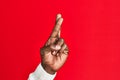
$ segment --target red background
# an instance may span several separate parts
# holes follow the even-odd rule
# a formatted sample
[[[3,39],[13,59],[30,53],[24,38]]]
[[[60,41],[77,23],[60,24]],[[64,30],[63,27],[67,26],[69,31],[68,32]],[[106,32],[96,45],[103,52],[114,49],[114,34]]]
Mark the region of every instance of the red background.
[[[55,21],[55,17],[57,13],[61,13],[63,15],[64,21],[62,27],[62,37],[64,38],[70,49],[70,51],[68,59],[65,65],[59,70],[55,80],[120,80],[120,2],[115,0],[41,0],[43,1],[37,0],[1,0],[0,3],[0,80],[27,80],[29,73],[31,73],[37,66],[40,63],[39,48],[42,47],[45,42],[49,36],[54,25]]]

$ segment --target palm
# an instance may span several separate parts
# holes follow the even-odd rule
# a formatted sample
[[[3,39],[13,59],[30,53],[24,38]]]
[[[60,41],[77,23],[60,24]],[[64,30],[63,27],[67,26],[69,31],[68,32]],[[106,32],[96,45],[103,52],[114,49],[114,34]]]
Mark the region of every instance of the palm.
[[[57,57],[52,55],[51,53],[52,52],[48,53],[49,54],[45,56],[47,57],[45,57],[47,62],[45,62],[49,64],[48,65],[55,71],[57,71],[65,62],[67,58],[67,55],[63,54],[59,56],[57,56]],[[59,54],[58,52],[57,54]]]
[[[67,55],[62,52],[56,51],[56,54],[55,52],[56,55],[53,55],[54,52],[50,49],[49,45],[45,46],[47,47],[43,47],[43,49],[40,49],[44,51],[42,52],[41,50],[41,54],[43,54],[42,57],[43,62],[47,64],[45,65],[49,65],[50,68],[52,68],[52,70],[57,71],[65,62],[68,56],[69,55]],[[54,42],[52,41],[49,43],[51,44]],[[51,40],[53,40],[52,38]],[[66,50],[67,52],[67,49]],[[59,54],[59,55],[58,56],[58,54]]]

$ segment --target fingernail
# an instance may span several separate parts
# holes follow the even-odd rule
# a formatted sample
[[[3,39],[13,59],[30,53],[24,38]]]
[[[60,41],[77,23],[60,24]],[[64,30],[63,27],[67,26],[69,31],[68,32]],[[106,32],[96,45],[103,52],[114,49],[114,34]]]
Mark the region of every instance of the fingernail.
[[[59,56],[59,53],[57,53],[57,56]]]
[[[69,53],[64,53],[66,55]]]
[[[55,55],[56,53],[54,50],[52,54]]]
[[[61,24],[63,22],[63,18],[61,18],[60,21]]]
[[[55,46],[56,49],[60,49],[61,47],[58,45]]]
[[[68,51],[64,51],[64,53],[68,53]]]

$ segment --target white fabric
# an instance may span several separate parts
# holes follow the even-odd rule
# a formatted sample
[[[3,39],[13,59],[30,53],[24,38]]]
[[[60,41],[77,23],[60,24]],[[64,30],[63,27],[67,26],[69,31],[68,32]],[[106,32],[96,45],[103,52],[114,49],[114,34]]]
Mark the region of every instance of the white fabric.
[[[53,80],[55,78],[56,74],[56,73],[53,75],[50,74],[45,71],[41,65],[42,64],[39,64],[35,71],[29,75],[29,76],[28,80]]]

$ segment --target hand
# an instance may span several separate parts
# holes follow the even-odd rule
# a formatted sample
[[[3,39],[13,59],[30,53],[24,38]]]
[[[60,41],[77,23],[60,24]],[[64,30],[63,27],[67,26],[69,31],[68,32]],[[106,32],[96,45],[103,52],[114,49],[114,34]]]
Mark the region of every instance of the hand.
[[[64,41],[64,39],[60,38],[60,29],[63,21],[63,17],[62,19],[61,14],[58,14],[56,18],[56,23],[54,28],[51,34],[49,39],[47,40],[46,44],[42,47],[40,51],[41,53],[41,57],[42,63],[41,61],[42,66],[45,70],[47,72],[51,74],[53,74],[61,68],[65,62],[68,56],[68,48]]]

